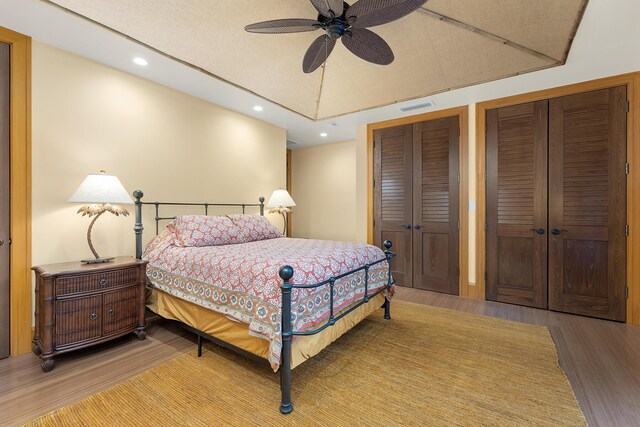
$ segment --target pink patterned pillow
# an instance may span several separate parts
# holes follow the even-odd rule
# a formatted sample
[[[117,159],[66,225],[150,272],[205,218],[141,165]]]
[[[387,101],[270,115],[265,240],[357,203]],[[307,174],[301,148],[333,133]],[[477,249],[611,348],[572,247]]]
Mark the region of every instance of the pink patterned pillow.
[[[227,216],[186,215],[176,217],[166,228],[172,230],[176,238],[176,245],[184,247],[193,247],[218,246],[232,244],[243,243],[243,237],[241,232]]]
[[[283,236],[265,216],[257,215],[236,214],[228,215],[228,216],[239,229],[244,242],[248,242],[283,237]]]

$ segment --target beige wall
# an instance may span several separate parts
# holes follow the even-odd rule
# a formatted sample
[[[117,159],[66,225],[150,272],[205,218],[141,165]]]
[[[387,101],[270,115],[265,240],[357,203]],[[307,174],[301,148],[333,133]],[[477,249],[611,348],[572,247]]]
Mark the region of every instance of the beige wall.
[[[92,256],[86,244],[86,230],[90,219],[75,214],[79,206],[66,202],[86,175],[103,169],[117,176],[130,193],[137,188],[143,190],[147,201],[166,201],[255,202],[262,195],[268,198],[274,189],[285,186],[285,130],[209,103],[40,43],[33,42],[33,157],[33,264],[76,260]],[[100,255],[134,255],[133,216],[124,218],[106,214],[94,226],[93,241]],[[154,235],[150,208],[145,218],[145,241]],[[275,215],[269,218],[280,228],[282,219]]]
[[[292,196],[297,206],[292,209],[292,236],[297,237],[349,241],[360,240],[356,228],[356,209],[357,201],[354,196],[356,189],[356,141],[348,141],[322,145],[292,149]]]

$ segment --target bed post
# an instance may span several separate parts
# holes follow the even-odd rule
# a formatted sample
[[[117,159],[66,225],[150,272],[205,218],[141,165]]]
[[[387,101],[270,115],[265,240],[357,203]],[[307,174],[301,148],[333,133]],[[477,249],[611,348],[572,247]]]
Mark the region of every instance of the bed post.
[[[132,193],[135,199],[135,223],[134,228],[136,244],[136,258],[141,260],[142,256],[142,235],[143,231],[142,216],[142,206],[141,199],[144,195],[142,191],[137,190]]]
[[[265,199],[262,195],[259,199],[260,205],[260,215],[263,216],[264,216],[264,203]]]
[[[281,314],[282,328],[282,348],[280,364],[281,386],[281,397],[280,412],[284,414],[292,413],[293,408],[290,395],[291,389],[291,341],[292,337],[291,314],[291,295],[292,285],[288,282],[293,276],[294,272],[291,266],[286,265],[280,268],[279,275],[283,282],[281,286],[282,296],[282,310]]]
[[[392,246],[392,242],[386,239],[383,244],[384,248],[385,248],[384,252],[388,263],[388,275],[387,289],[388,291],[392,284],[392,274],[391,276],[393,254],[390,250]],[[390,303],[389,299],[385,296],[384,309],[384,319],[389,320],[391,319],[390,314]]]

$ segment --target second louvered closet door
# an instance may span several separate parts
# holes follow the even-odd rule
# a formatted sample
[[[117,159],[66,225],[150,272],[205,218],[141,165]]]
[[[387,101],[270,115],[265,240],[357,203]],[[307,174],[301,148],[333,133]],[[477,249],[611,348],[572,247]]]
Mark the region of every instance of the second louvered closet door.
[[[413,285],[417,288],[452,294],[459,294],[458,275],[458,215],[458,117],[451,117],[414,124],[413,149],[413,210],[414,232],[413,240],[414,276]]]
[[[550,99],[550,147],[549,165],[550,169],[549,216],[550,239],[549,254],[549,309],[621,321],[626,319],[625,289],[626,285],[626,176],[625,172],[626,154],[626,88],[625,86]]]

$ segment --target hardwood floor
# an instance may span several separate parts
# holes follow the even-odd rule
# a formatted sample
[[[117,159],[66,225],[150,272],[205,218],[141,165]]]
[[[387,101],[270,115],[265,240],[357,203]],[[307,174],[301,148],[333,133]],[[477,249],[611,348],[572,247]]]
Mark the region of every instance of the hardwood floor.
[[[55,370],[45,374],[41,371],[39,358],[31,354],[0,360],[0,427],[21,425],[49,412],[84,398],[125,380],[152,367],[167,361],[194,348],[196,340],[194,336],[172,323],[161,320],[152,320],[147,327],[148,338],[141,342],[132,334],[113,341],[57,357]]]
[[[397,295],[399,299],[445,308],[544,326],[548,327],[558,350],[560,365],[565,371],[590,426],[640,426],[640,328],[613,322],[499,303],[481,301],[399,287]],[[15,426],[34,419],[39,416],[88,396],[195,348],[195,336],[168,322],[154,319],[148,327],[149,337],[141,343],[133,335],[58,358],[56,368],[48,374],[43,374],[39,366],[39,360],[32,354],[0,360],[0,426]]]

